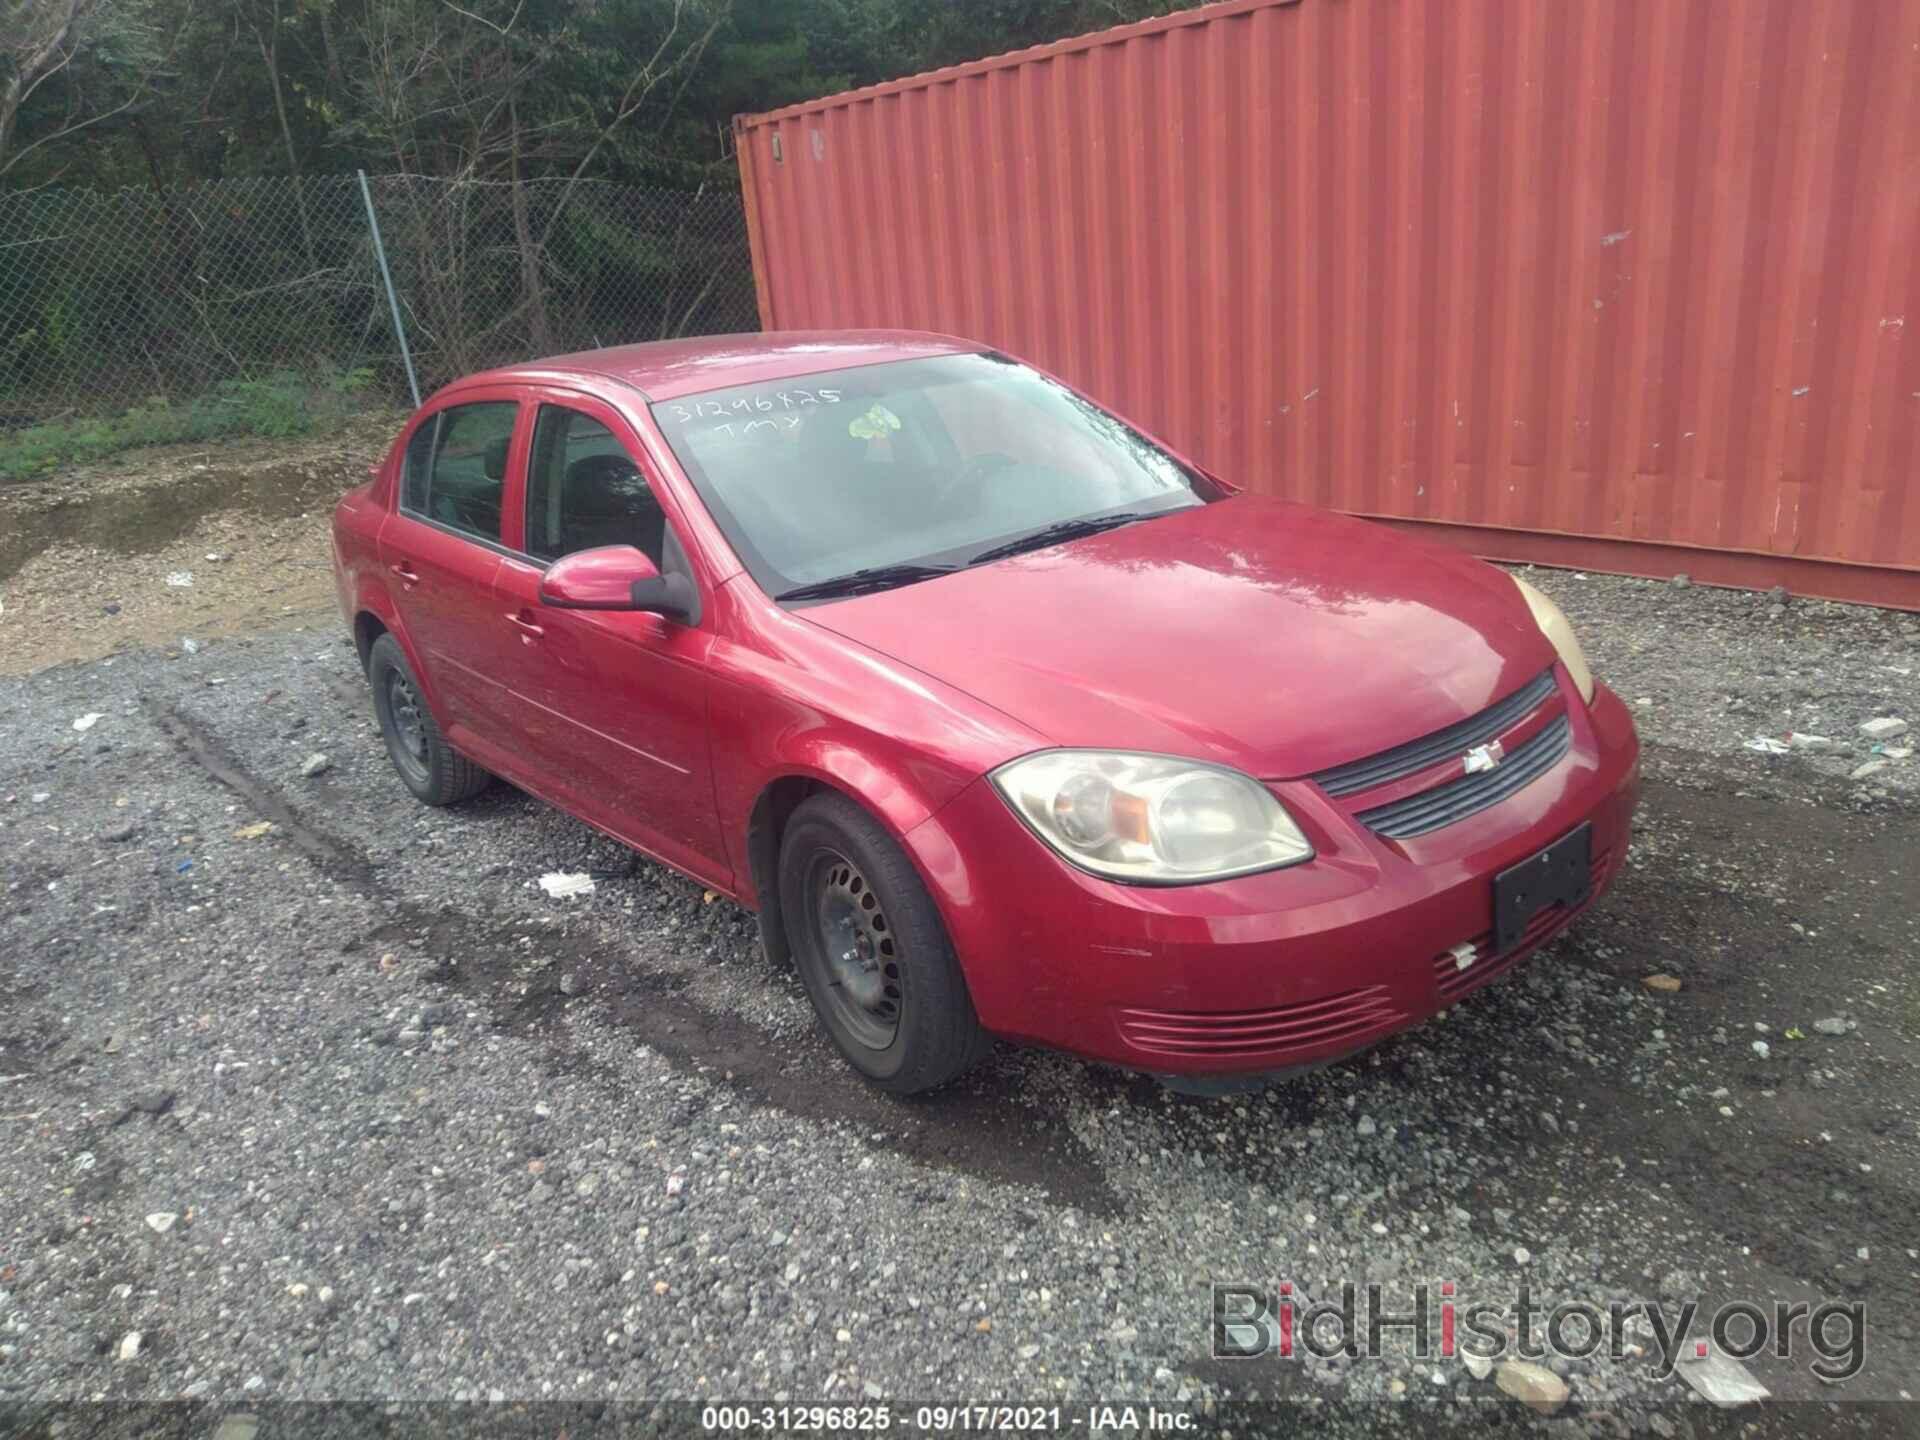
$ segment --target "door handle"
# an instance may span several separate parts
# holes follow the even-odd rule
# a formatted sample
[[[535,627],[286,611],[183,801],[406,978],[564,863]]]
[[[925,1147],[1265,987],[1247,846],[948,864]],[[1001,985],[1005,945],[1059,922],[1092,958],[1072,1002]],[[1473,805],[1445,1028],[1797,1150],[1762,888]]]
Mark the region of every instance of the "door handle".
[[[533,639],[544,635],[543,627],[529,619],[524,618],[525,612],[518,613],[508,612],[505,618],[520,631],[529,642]]]
[[[409,587],[419,582],[420,577],[417,572],[412,569],[408,561],[403,560],[390,564],[389,568],[392,573],[401,579],[404,584]]]

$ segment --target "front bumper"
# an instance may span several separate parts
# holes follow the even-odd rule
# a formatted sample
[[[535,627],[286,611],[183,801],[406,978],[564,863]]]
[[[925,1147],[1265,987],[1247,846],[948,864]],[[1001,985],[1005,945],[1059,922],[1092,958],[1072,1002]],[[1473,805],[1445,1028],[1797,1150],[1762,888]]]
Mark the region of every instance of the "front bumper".
[[[1561,674],[1573,736],[1568,752],[1552,769],[1491,808],[1412,840],[1384,840],[1308,781],[1274,787],[1316,847],[1316,859],[1292,868],[1194,886],[1142,887],[1107,881],[1066,864],[1015,818],[987,780],[978,781],[906,838],[944,916],[983,1025],[1000,1035],[1156,1073],[1192,1076],[1258,1074],[1324,1063],[1425,1019],[1519,962],[1569,923],[1578,910],[1555,909],[1538,916],[1518,947],[1492,954],[1491,877],[1587,821],[1592,824],[1593,886],[1583,910],[1606,891],[1624,859],[1639,789],[1639,745],[1626,707],[1603,685],[1584,707]],[[1475,948],[1465,967],[1453,952],[1464,944]]]

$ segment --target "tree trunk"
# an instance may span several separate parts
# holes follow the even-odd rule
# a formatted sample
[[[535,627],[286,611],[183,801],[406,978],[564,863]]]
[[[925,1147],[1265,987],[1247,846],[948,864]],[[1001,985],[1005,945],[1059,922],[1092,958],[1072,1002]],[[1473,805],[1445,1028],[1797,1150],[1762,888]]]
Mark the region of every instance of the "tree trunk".
[[[277,62],[279,39],[279,2],[275,0],[272,16],[273,41],[270,46],[256,18],[252,23],[263,61],[268,69],[273,97],[290,173],[305,255],[310,270],[318,268],[297,154],[284,101],[282,82]]]
[[[543,356],[553,352],[553,346],[540,272],[539,253],[533,239],[521,169],[520,136],[516,105],[509,100],[509,121],[511,133],[511,164],[510,187],[512,216],[519,258],[523,293],[527,306],[531,338],[536,353]],[[509,85],[513,85],[513,71],[509,68]]]

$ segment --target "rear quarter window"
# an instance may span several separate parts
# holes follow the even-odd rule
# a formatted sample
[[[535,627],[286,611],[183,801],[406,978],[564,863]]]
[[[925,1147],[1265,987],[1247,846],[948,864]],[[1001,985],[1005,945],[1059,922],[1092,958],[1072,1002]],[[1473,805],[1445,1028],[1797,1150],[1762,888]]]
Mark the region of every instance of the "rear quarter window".
[[[427,487],[434,447],[441,419],[437,413],[422,423],[409,440],[405,457],[401,501],[403,508],[424,515],[427,507]]]

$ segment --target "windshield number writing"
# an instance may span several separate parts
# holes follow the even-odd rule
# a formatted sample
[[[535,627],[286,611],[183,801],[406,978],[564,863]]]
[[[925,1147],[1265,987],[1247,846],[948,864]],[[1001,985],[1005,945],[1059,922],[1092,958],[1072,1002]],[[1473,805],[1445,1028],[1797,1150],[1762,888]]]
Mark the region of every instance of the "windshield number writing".
[[[821,387],[817,389],[788,389],[725,401],[702,399],[670,403],[671,418],[684,423],[705,419],[727,420],[732,415],[793,411],[813,406],[839,404],[844,393],[838,388]]]

